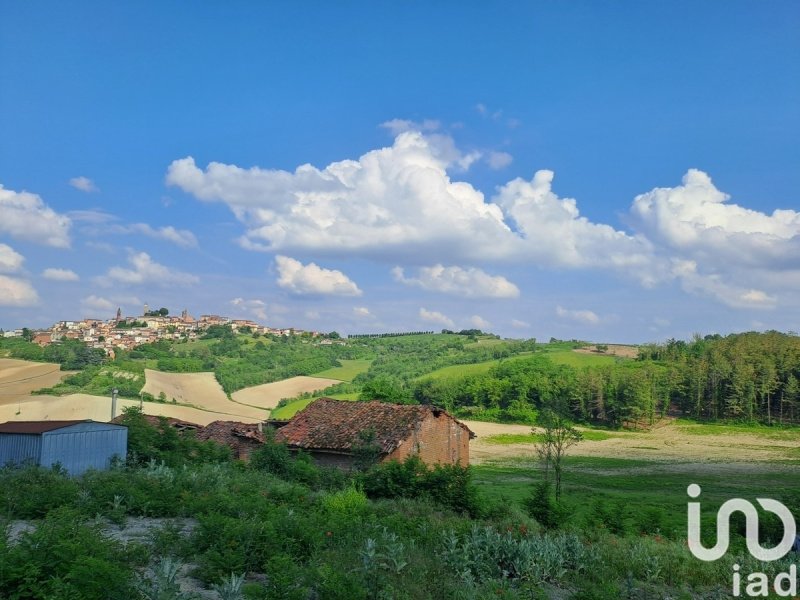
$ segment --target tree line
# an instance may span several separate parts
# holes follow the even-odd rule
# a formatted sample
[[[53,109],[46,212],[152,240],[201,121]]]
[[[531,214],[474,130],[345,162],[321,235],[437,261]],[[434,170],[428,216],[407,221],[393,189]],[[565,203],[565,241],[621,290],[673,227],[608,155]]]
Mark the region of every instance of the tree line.
[[[417,402],[436,404],[458,413],[504,420],[531,420],[537,412],[547,408],[570,414],[580,421],[619,426],[631,424],[649,424],[670,413],[702,419],[720,419],[772,423],[800,423],[800,338],[794,335],[768,332],[696,337],[689,342],[671,340],[642,347],[638,359],[597,367],[576,368],[552,363],[544,354],[502,362],[484,374],[468,375],[454,379],[423,379],[412,386],[410,390]]]

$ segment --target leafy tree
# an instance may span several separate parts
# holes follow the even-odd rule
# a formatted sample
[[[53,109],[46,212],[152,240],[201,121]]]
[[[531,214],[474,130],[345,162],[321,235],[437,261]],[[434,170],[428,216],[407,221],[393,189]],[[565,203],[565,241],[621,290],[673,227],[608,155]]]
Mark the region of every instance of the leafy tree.
[[[548,409],[539,414],[539,423],[543,430],[541,441],[537,445],[537,452],[545,470],[545,481],[549,482],[549,472],[552,467],[554,477],[554,483],[556,502],[560,501],[562,489],[563,461],[568,449],[583,440],[582,434],[573,427],[571,422],[561,413]]]

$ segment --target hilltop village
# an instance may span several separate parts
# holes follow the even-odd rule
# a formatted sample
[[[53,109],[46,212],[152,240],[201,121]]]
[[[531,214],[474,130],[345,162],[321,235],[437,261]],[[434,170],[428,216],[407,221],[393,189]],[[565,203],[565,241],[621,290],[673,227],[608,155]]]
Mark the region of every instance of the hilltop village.
[[[39,330],[18,329],[2,332],[3,337],[26,337],[31,341],[43,347],[65,339],[80,340],[90,347],[103,349],[112,359],[118,350],[129,350],[137,346],[163,340],[194,340],[211,326],[229,326],[236,332],[283,336],[303,335],[316,338],[321,334],[315,331],[306,331],[293,328],[273,328],[245,319],[237,319],[216,315],[202,315],[198,318],[193,318],[185,308],[179,316],[170,316],[167,309],[150,310],[149,306],[145,303],[142,315],[133,317],[123,315],[118,307],[115,318],[106,320],[95,318],[85,318],[81,320],[65,320],[57,322],[47,329]]]

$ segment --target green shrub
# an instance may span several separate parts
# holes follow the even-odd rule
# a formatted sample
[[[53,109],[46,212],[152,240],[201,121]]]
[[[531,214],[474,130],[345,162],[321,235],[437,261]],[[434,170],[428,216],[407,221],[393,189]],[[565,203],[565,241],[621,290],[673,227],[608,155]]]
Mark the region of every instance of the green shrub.
[[[21,467],[8,467],[0,469],[0,508],[9,518],[41,518],[54,508],[74,503],[78,497],[79,486],[76,481],[68,476],[65,471],[56,466],[49,468],[32,465]]]
[[[470,468],[457,465],[439,465],[429,468],[416,456],[411,456],[402,462],[394,461],[378,464],[358,477],[367,496],[371,498],[426,498],[452,510],[476,516],[482,512],[481,501],[476,488],[472,482]]]
[[[73,599],[87,600],[134,597],[134,568],[142,565],[136,544],[125,546],[102,535],[98,527],[86,524],[76,510],[65,508],[59,508],[50,512],[33,531],[22,534],[16,544],[10,546],[5,543],[5,535],[0,546],[0,597],[10,599]]]
[[[536,485],[530,497],[525,500],[524,504],[528,514],[544,527],[548,529],[555,529],[563,526],[571,516],[571,512],[565,504],[555,499],[552,493],[550,483],[545,480]]]
[[[327,512],[348,515],[355,515],[362,514],[366,509],[368,505],[368,500],[364,491],[352,484],[349,487],[326,495],[321,498],[321,505]]]

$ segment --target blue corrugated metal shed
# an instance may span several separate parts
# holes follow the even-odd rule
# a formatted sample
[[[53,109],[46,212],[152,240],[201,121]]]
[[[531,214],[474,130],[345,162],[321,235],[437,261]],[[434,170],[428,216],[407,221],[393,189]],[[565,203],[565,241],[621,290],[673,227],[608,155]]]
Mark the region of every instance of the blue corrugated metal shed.
[[[58,463],[72,475],[79,475],[89,469],[105,470],[109,467],[113,458],[117,456],[123,459],[127,456],[127,426],[91,421],[48,421],[26,422],[19,421],[0,424],[0,466],[8,464],[21,464],[29,462],[46,467]]]

